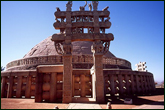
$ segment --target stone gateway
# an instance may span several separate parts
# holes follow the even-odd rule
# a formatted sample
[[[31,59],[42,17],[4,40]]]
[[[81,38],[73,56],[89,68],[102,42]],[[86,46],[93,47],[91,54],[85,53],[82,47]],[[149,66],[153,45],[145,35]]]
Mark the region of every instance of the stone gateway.
[[[52,35],[41,42],[34,47],[21,59],[13,61],[7,64],[6,71],[1,72],[1,98],[35,98],[35,102],[60,102],[64,103],[79,102],[91,102],[104,103],[107,96],[112,96],[112,97],[117,95],[122,96],[135,95],[144,94],[150,93],[155,90],[153,74],[149,72],[145,71],[133,71],[131,68],[131,64],[129,61],[116,57],[109,51],[110,43],[114,39],[114,35],[111,33],[106,33],[106,29],[109,29],[111,26],[110,17],[110,13],[108,10],[108,6],[101,11],[98,10],[99,1],[93,1],[89,5],[86,1],[84,6],[80,6],[80,11],[72,11],[72,1],[69,1],[66,5],[66,11],[61,11],[59,7],[55,8],[58,10],[54,13],[56,22],[53,24],[54,28],[60,30],[60,33]],[[86,5],[90,7],[88,11],[84,10]]]

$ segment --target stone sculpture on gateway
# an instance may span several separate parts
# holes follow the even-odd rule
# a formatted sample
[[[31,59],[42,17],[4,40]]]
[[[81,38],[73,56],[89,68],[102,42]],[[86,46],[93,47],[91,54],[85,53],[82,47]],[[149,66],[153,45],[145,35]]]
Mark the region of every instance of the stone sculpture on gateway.
[[[65,12],[63,12],[59,11],[55,12],[56,19],[56,23],[54,23],[55,30],[56,29],[65,30],[65,33],[59,34],[54,34],[52,37],[52,41],[54,41],[55,46],[56,50],[58,53],[63,55],[63,61],[64,67],[63,74],[64,72],[63,95],[63,102],[67,103],[72,102],[72,83],[69,84],[69,82],[72,82],[72,47],[73,49],[71,42],[76,41],[92,41],[93,43],[92,49],[94,62],[94,74],[96,78],[96,85],[93,91],[96,91],[96,100],[99,104],[104,102],[104,85],[103,70],[103,66],[102,57],[109,49],[110,41],[114,39],[113,34],[109,33],[110,34],[105,34],[105,28],[110,28],[111,22],[108,27],[104,27],[106,26],[104,25],[101,26],[99,20],[99,16],[101,16],[103,21],[105,17],[109,16],[109,11],[106,9],[100,13],[99,12],[101,11],[97,11],[98,3],[98,1],[92,1],[93,9],[93,11],[91,11],[91,4],[89,4],[90,8],[90,11],[85,11],[85,7],[88,3],[85,1],[86,4],[84,6],[80,6],[80,12],[78,13],[71,11],[72,3],[70,0],[66,5],[67,8]],[[56,18],[66,18],[66,25],[61,27],[60,23],[58,22],[57,24],[58,19]],[[88,27],[89,33],[84,33],[83,29]],[[90,22],[86,19],[90,16],[93,20]],[[82,24],[77,24],[78,20],[79,18],[79,23],[84,23]],[[59,46],[63,44],[63,49]],[[103,32],[104,33],[100,33],[100,28]],[[76,22],[73,22],[74,21],[76,17]],[[62,13],[66,13],[64,14],[62,16]],[[105,20],[108,21],[109,19]]]

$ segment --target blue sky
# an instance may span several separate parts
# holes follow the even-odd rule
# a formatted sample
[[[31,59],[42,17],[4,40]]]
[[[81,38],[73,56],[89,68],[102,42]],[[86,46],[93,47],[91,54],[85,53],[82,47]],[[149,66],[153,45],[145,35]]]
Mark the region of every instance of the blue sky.
[[[114,33],[114,41],[111,41],[110,50],[116,57],[125,59],[131,62],[133,71],[136,67],[135,68],[135,64],[146,61],[147,70],[153,74],[156,81],[164,81],[164,1],[99,1],[98,10],[102,10],[107,6],[109,6],[110,16],[110,20],[112,24],[111,28],[106,30],[106,33]],[[56,11],[56,7],[59,7],[61,11],[65,11],[67,1],[1,1],[1,65],[4,66],[8,63],[14,60],[20,59],[37,44],[48,37],[55,33],[57,33],[60,31],[54,29],[53,24],[55,21],[54,12]],[[86,3],[83,1],[73,1],[72,10],[74,11],[79,10],[79,6],[82,6]],[[88,1],[89,4],[92,1]],[[88,10],[88,7],[85,9]]]

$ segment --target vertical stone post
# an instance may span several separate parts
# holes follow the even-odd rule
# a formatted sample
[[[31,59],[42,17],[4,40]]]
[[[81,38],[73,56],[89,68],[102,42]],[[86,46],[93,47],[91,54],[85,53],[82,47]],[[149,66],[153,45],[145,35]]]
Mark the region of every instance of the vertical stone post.
[[[153,89],[154,91],[155,89],[155,84],[153,74],[151,77],[151,81]]]
[[[132,73],[131,75],[131,81],[132,93],[136,92],[135,91],[134,86],[135,86],[134,83],[134,78]]]
[[[85,75],[81,75],[80,77],[81,83],[81,97],[85,97],[85,84],[86,86],[85,81]]]
[[[4,76],[3,75],[2,79],[1,92],[1,97],[4,98],[5,98],[5,91],[6,81],[6,77]]]
[[[111,96],[114,96],[115,92],[114,81],[114,76],[113,73],[110,77],[110,84],[111,92]]]
[[[16,98],[21,98],[21,94],[22,82],[22,76],[18,76],[17,83],[16,94]]]
[[[145,90],[146,94],[148,89],[147,84],[146,75],[144,75],[144,80]]]
[[[72,97],[74,97],[74,79],[75,75],[72,75]]]
[[[96,79],[96,102],[99,103],[104,103],[105,100],[103,99],[105,98],[104,95],[104,83],[103,68],[103,64],[102,60],[103,54],[103,45],[102,45],[100,40],[96,40],[93,45],[92,48],[94,63],[94,71]],[[99,37],[98,35],[100,32],[99,21],[98,10],[97,12],[98,1],[93,1],[92,3],[93,7],[93,11],[94,31],[95,36],[93,37],[97,38]]]
[[[143,77],[144,76],[140,75],[141,79],[141,90],[142,88],[141,93],[144,93],[144,86],[143,81]]]
[[[118,77],[119,79],[119,89],[120,91],[119,92],[121,96],[123,93],[123,83],[122,74],[119,73]]]
[[[95,54],[94,57],[94,66],[95,70],[93,71],[95,71],[96,79],[96,101],[99,103],[104,103],[105,99],[104,101],[104,82],[103,71],[102,56],[104,55],[99,55]]]
[[[150,83],[151,81],[150,80],[150,76],[149,75],[147,76],[148,82],[149,91],[151,91],[151,87]]]
[[[57,73],[51,73],[50,86],[51,87],[50,90],[50,102],[55,102],[56,100],[56,91],[57,77]]]
[[[42,93],[43,91],[42,92],[43,88],[42,90],[43,82],[43,73],[39,73],[38,71],[38,67],[37,69],[36,77],[36,81],[35,94],[35,102],[42,102]]]
[[[139,84],[139,79],[137,74],[136,76],[136,80],[137,92],[140,93]]]
[[[130,92],[129,87],[129,82],[128,75],[126,73],[125,75],[126,87],[126,91],[129,95]]]
[[[27,77],[26,87],[25,96],[26,98],[30,98],[31,94],[30,96],[30,91],[31,87],[30,89],[31,85],[31,79],[30,72]]]
[[[8,92],[7,96],[8,98],[12,98],[13,94],[13,79],[14,81],[13,75],[12,77],[10,72],[9,83]]]
[[[63,101],[61,102],[65,103],[69,103],[72,102],[72,55],[63,55],[63,62],[64,66],[63,75]]]
[[[63,46],[64,53],[63,54],[63,63],[64,67],[63,74],[63,98],[62,102],[65,103],[71,103],[72,101],[72,51],[71,36],[71,29],[72,25],[71,20],[71,13],[72,1],[71,1],[67,3],[66,6],[67,7],[66,12],[66,35],[65,40]]]

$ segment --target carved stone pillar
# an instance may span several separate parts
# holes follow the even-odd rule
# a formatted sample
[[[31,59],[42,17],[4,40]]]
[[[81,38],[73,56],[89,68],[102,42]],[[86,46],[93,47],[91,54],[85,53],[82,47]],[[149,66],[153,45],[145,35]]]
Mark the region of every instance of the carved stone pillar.
[[[61,102],[65,103],[69,103],[72,102],[72,55],[64,55],[63,58],[64,69],[63,72],[63,101]]]
[[[67,41],[69,42],[65,41],[65,43],[63,45],[64,54],[63,55],[63,63],[64,67],[63,72],[63,101],[61,102],[65,103],[69,103],[72,102],[72,53],[71,55],[72,51],[72,46],[71,42]]]
[[[104,83],[103,68],[103,64],[102,60],[103,52],[103,47],[100,41],[96,41],[96,43],[95,41],[92,47],[93,56],[94,62],[94,71],[96,79],[96,101],[99,103],[104,103],[105,99],[104,101]]]

